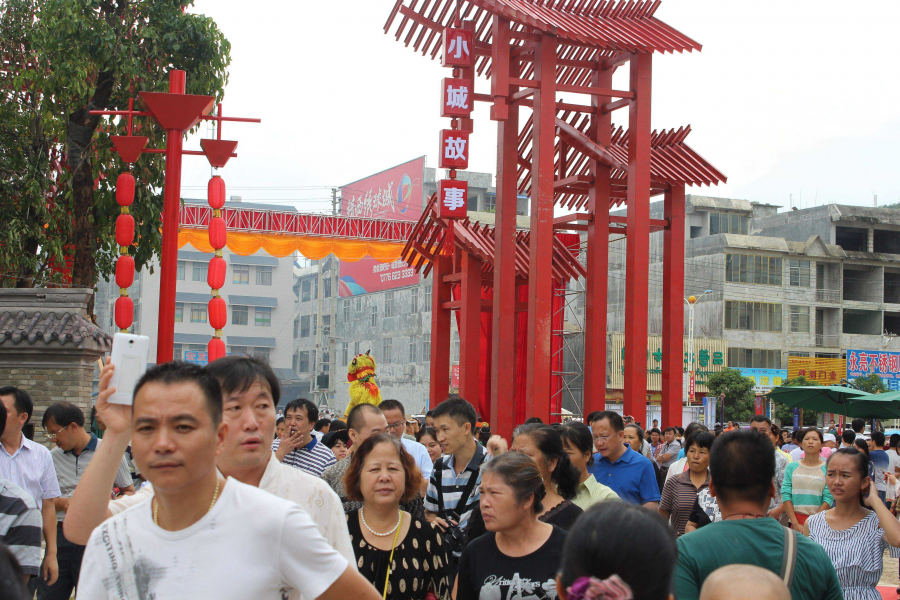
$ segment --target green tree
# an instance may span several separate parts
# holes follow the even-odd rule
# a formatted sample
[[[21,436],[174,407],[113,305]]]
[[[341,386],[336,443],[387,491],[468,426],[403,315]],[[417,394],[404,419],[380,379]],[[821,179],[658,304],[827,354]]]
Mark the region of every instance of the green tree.
[[[888,387],[884,383],[881,377],[877,373],[873,372],[866,376],[856,378],[852,383],[861,390],[870,393],[880,393],[888,391]]]
[[[793,424],[793,408],[785,405],[775,400],[775,410],[774,419],[786,426]],[[785,380],[781,386],[815,386],[820,385],[802,375],[794,378]],[[813,426],[817,424],[820,412],[804,409],[802,426]]]
[[[212,95],[221,101],[228,78],[230,44],[210,17],[184,12],[194,0],[6,0],[0,7],[0,56],[13,56],[9,70],[0,70],[0,206],[0,286],[44,286],[58,277],[53,266],[71,261],[73,286],[93,288],[99,278],[112,274],[117,251],[114,236],[115,220],[119,212],[114,190],[117,175],[130,169],[113,150],[108,134],[125,134],[125,119],[110,120],[89,114],[91,110],[125,110],[138,91],[167,91],[167,72],[177,68],[188,72],[187,93]],[[161,250],[160,220],[165,162],[161,155],[145,154],[130,168],[138,183],[132,213],[135,218],[137,244],[131,248],[139,270]],[[136,135],[150,136],[148,147],[163,147],[164,133],[146,119],[136,119]]]
[[[720,397],[724,393],[725,403],[723,421],[748,421],[755,412],[754,408],[755,396],[753,391],[754,382],[751,378],[743,376],[738,369],[725,368],[720,371],[714,373],[709,376],[707,386],[711,393]]]

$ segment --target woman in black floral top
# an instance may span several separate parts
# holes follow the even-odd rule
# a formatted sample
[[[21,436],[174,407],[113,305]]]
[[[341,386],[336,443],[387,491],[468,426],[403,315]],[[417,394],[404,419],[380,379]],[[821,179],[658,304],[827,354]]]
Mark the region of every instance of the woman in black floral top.
[[[437,600],[450,600],[451,574],[441,533],[429,523],[402,510],[400,504],[408,501],[417,494],[422,477],[413,459],[395,438],[385,433],[370,436],[355,452],[343,482],[349,499],[363,502],[363,507],[347,514],[348,526],[359,572],[371,582],[380,593],[386,592],[386,598],[393,600],[423,600],[430,594]]]

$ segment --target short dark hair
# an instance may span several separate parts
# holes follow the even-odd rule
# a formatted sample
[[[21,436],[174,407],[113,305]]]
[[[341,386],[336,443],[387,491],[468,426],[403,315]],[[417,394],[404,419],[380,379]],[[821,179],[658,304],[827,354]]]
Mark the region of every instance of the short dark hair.
[[[0,433],[2,433],[5,429],[7,418],[7,412],[4,407],[0,404]]]
[[[338,419],[333,419],[330,426],[329,430],[330,432],[344,430],[348,429],[347,423],[345,421]]]
[[[81,408],[71,402],[60,401],[52,404],[46,409],[42,419],[41,425],[46,429],[47,423],[50,418],[59,426],[63,428],[68,427],[71,423],[75,423],[80,427],[84,427],[85,421],[85,417]]]
[[[752,416],[749,422],[750,424],[757,422],[764,422],[768,424],[771,429],[772,422],[767,416],[759,414],[761,415],[756,415]]]
[[[289,402],[285,407],[284,412],[285,416],[291,410],[296,411],[302,408],[305,410],[307,420],[314,423],[318,421],[319,416],[318,409],[314,403],[306,399],[299,398]]]
[[[524,422],[523,425],[532,424],[543,424],[543,420],[538,417],[529,417],[531,418],[527,418]]]
[[[873,431],[870,436],[872,440],[879,449],[885,445],[885,435],[883,431]]]
[[[716,437],[712,434],[706,431],[700,430],[696,430],[691,435],[686,438],[685,449],[685,453],[693,445],[697,445],[701,448],[711,449]]]
[[[753,429],[736,429],[719,436],[711,448],[709,469],[712,483],[718,496],[725,501],[737,499],[760,503],[767,498],[775,476],[775,450],[770,438]]]
[[[621,415],[613,411],[600,411],[591,423],[605,419],[609,421],[610,425],[614,430],[616,432],[624,431],[624,421]]]
[[[598,419],[598,415],[600,415],[602,411],[593,411],[587,415],[584,420],[584,422],[588,425],[592,424],[592,423]]]
[[[590,456],[587,462],[588,466],[593,465],[593,454],[595,451],[593,443],[592,433],[590,427],[581,422],[573,421],[566,424],[558,430],[563,442],[583,453],[588,453]],[[639,427],[635,425],[629,425],[637,428],[640,431]]]
[[[821,443],[824,443],[824,437],[821,431],[814,427],[810,427],[805,429],[800,430],[798,441],[802,442],[808,434],[812,432],[816,433],[819,438]]]
[[[581,475],[571,462],[563,447],[562,438],[558,430],[544,424],[531,423],[522,425],[514,431],[513,440],[520,435],[528,436],[543,456],[544,462],[548,468],[555,459],[556,465],[550,475],[551,481],[556,485],[558,494],[566,499],[573,499],[577,493]]]
[[[492,473],[500,476],[503,480],[512,490],[518,503],[522,505],[530,496],[534,498],[532,509],[536,515],[543,511],[542,501],[546,494],[546,489],[539,469],[536,463],[524,453],[516,452],[507,452],[481,465],[482,479],[485,473]]]
[[[331,425],[331,420],[326,418],[321,418],[316,421],[314,428],[315,431],[321,431],[325,427]]]
[[[277,407],[280,400],[280,387],[277,377],[272,369],[267,363],[260,359],[243,355],[229,355],[216,360],[206,366],[207,372],[219,381],[223,397],[233,393],[245,393],[253,384],[258,382],[267,386],[273,400],[273,407]]]
[[[405,417],[405,411],[404,407],[402,403],[395,399],[388,399],[382,401],[378,406],[382,411],[389,410],[398,410],[402,413],[400,414]]]
[[[276,426],[285,422],[285,417],[283,416],[279,416],[276,420]]]
[[[433,412],[432,410],[428,410],[425,414],[425,417],[429,417],[429,416],[433,417]]]
[[[900,443],[900,434],[895,433],[890,436],[889,440],[889,444],[891,448],[897,447]]]
[[[347,446],[349,443],[349,434],[347,430],[337,430],[335,431],[331,431],[323,436],[322,441],[323,444],[330,449],[334,447],[338,442],[342,442]]]
[[[862,433],[865,428],[865,420],[861,418],[856,418],[851,421],[851,427],[855,433]]]
[[[350,412],[348,416],[347,423],[348,428],[358,432],[365,424],[366,418],[365,413],[381,414],[381,410],[373,404],[364,403],[362,404],[357,404]]]
[[[688,437],[696,431],[709,431],[706,426],[698,422],[691,422],[683,431],[684,436]]]
[[[635,597],[644,600],[665,600],[669,597],[676,560],[676,545],[673,532],[658,514],[625,502],[601,502],[593,505],[581,515],[570,529],[565,541],[559,576],[562,587],[566,589],[582,577],[593,577],[603,580],[617,574],[631,589]]]
[[[850,445],[854,443],[856,436],[855,432],[849,429],[845,429],[841,435],[842,441],[847,444]]]
[[[405,488],[399,503],[407,503],[418,495],[422,478],[422,474],[411,455],[406,451],[399,440],[386,432],[381,432],[367,438],[354,452],[343,480],[347,498],[354,501],[362,501],[363,497],[360,486],[361,473],[367,457],[378,444],[391,444],[397,451],[404,470]]]
[[[426,435],[431,436],[437,442],[437,430],[433,427],[424,426],[418,431],[415,436],[417,441],[421,443],[421,439]]]
[[[451,395],[447,399],[436,406],[432,411],[434,420],[441,417],[451,417],[460,427],[469,422],[473,435],[477,417],[476,412],[473,406],[468,401],[457,395]]]
[[[223,404],[221,386],[218,379],[205,368],[193,364],[180,361],[174,361],[152,367],[141,377],[135,387],[133,396],[136,399],[140,390],[145,386],[152,383],[160,383],[167,385],[189,382],[195,383],[200,389],[206,401],[207,408],[212,418],[214,425],[218,425],[222,420]]]
[[[650,434],[656,433],[657,435],[661,435],[662,433],[659,429],[654,427],[647,431]]]
[[[670,431],[677,434],[677,430],[675,427],[671,426],[670,427],[666,427],[663,432],[663,433],[667,433]]]
[[[14,396],[14,404],[17,414],[27,413],[28,417],[27,421],[30,420],[33,413],[33,401],[29,394],[25,391],[14,386],[4,386],[0,388],[0,396]]]

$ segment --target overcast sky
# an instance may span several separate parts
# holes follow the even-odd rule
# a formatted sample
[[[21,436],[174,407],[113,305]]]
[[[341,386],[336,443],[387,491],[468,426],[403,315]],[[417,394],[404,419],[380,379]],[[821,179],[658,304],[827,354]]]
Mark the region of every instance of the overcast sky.
[[[900,202],[897,141],[900,137],[900,85],[896,25],[900,18],[900,1],[872,0],[858,4],[828,0],[729,2],[706,0],[665,0],[655,16],[704,45],[700,53],[654,56],[652,120],[653,128],[693,127],[687,143],[728,176],[728,184],[713,188],[688,188],[688,193],[748,199],[788,207],[791,195],[796,206],[833,202],[871,206],[876,193],[879,205]],[[194,11],[212,16],[232,44],[232,63],[224,107],[225,114],[261,117],[262,125],[226,124],[223,138],[239,140],[238,155],[223,172],[230,194],[241,195],[245,201],[277,201],[306,212],[330,209],[330,189],[425,154],[430,167],[437,164],[438,131],[450,122],[439,117],[439,82],[449,71],[384,34],[383,27],[395,0],[270,0],[262,5],[234,0],[196,0]],[[494,173],[496,163],[496,128],[483,104],[477,106],[470,170]],[[184,197],[203,197],[210,172],[205,160],[194,157],[185,159]],[[627,67],[620,70],[616,87],[624,90]],[[489,92],[489,81],[478,79],[475,90]],[[583,103],[587,97],[569,94],[563,99]],[[627,110],[613,114],[627,126]]]

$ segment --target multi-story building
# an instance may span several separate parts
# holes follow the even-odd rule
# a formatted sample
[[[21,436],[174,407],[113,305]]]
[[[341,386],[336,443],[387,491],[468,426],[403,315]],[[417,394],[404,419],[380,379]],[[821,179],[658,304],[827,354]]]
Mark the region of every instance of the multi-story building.
[[[274,368],[288,396],[297,387],[298,379],[292,366],[293,341],[291,336],[295,310],[293,256],[275,258],[261,250],[250,256],[238,256],[226,247],[223,254],[228,266],[225,285],[219,292],[228,305],[228,323],[223,333],[228,354],[247,354],[265,359]],[[207,305],[211,296],[207,280],[207,267],[212,254],[200,252],[186,245],[178,252],[174,349],[174,359],[205,362],[207,343],[214,332],[208,323]],[[137,274],[128,294],[135,300],[135,312],[132,333],[150,336],[150,360],[155,362],[160,278],[158,259]],[[116,331],[113,315],[113,305],[119,294],[114,278],[98,283],[95,313],[99,323],[109,334]],[[285,206],[261,206],[265,208],[283,211]],[[205,203],[205,200],[186,200],[190,203]],[[226,207],[235,203],[227,202]]]

